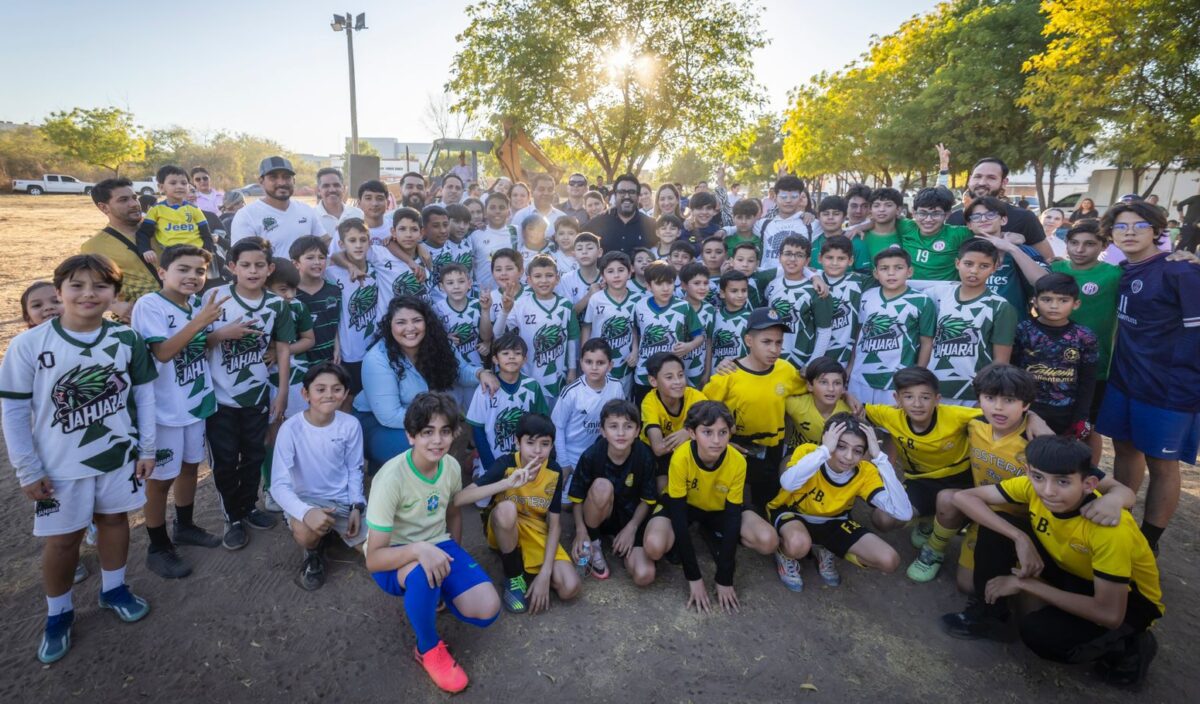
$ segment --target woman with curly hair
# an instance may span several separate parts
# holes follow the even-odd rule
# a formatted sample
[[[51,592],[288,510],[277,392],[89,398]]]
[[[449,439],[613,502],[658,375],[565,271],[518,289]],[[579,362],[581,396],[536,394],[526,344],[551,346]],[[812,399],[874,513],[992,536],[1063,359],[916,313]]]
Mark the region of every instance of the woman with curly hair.
[[[398,296],[392,299],[380,323],[376,338],[362,360],[363,393],[356,396],[353,406],[363,428],[364,450],[371,467],[376,468],[410,448],[404,429],[404,420],[408,407],[419,393],[430,391],[450,392],[454,386],[479,384],[492,394],[500,386],[493,372],[460,361],[455,353],[442,323],[426,300],[413,296]]]

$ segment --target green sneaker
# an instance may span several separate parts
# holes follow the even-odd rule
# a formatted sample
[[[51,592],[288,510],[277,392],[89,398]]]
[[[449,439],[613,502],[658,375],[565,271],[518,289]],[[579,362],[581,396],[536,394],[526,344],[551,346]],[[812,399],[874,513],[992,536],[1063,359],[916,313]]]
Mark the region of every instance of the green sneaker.
[[[933,528],[932,521],[926,521],[922,520],[917,522],[913,528],[910,537],[912,546],[918,550],[923,548],[932,534]]]
[[[926,583],[936,579],[944,560],[944,554],[936,552],[926,544],[920,551],[919,555],[909,566],[906,573],[909,579],[918,583]]]
[[[527,609],[527,604],[526,595],[527,585],[523,575],[508,579],[508,584],[501,596],[505,609],[514,614],[524,613]]]

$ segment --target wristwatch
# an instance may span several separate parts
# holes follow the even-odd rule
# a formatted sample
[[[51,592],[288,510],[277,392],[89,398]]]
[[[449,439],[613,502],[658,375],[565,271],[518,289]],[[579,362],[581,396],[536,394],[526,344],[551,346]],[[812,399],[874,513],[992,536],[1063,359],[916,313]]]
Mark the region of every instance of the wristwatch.
[[[352,504],[351,508],[359,510],[360,514],[365,514],[366,504],[362,502],[358,503]]]

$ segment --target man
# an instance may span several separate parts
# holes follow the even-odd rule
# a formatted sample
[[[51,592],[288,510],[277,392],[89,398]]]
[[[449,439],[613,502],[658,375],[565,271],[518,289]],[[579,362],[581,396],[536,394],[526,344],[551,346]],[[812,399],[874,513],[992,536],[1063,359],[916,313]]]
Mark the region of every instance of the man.
[[[452,171],[444,176],[442,184],[440,205],[444,207],[448,205],[461,203],[465,187],[465,182],[460,176]]]
[[[526,219],[535,213],[541,216],[548,224],[546,236],[552,240],[555,233],[555,222],[566,214],[554,206],[555,198],[555,179],[548,174],[538,173],[531,178],[532,194],[532,203],[513,214],[511,223],[520,230]]]
[[[414,208],[420,212],[426,204],[426,180],[422,174],[415,172],[408,172],[401,178],[401,206]]]
[[[132,182],[124,178],[102,180],[94,186],[91,193],[94,204],[107,217],[107,225],[96,234],[81,245],[82,254],[102,254],[113,260],[124,274],[121,290],[109,309],[121,320],[128,323],[134,302],[143,295],[160,290],[161,282],[153,265],[146,263],[137,252],[135,241],[136,232],[144,217],[137,196],[132,189]]]
[[[194,204],[202,211],[206,213],[220,213],[220,207],[223,201],[224,192],[215,189],[211,184],[211,177],[205,167],[198,166],[191,169],[190,178],[196,189]]]
[[[327,244],[336,234],[336,228],[339,223],[350,218],[364,218],[363,211],[356,207],[346,205],[344,201],[344,187],[343,176],[340,170],[332,167],[324,167],[317,172],[317,180],[318,202],[315,209],[318,219],[324,231]]]
[[[248,237],[262,237],[270,243],[275,255],[286,257],[292,243],[303,235],[325,236],[325,231],[314,209],[308,205],[292,199],[295,186],[295,172],[289,160],[281,156],[272,156],[262,160],[259,169],[259,182],[265,192],[263,197],[238,211],[231,222],[231,245]]]
[[[582,223],[589,219],[584,204],[584,197],[587,191],[587,180],[585,176],[579,173],[574,173],[569,176],[567,184],[567,199],[557,206],[560,211]]]
[[[457,176],[464,185],[468,182],[475,179],[475,175],[470,166],[467,165],[465,151],[461,151],[459,157],[459,163],[450,170],[451,173]]]
[[[638,209],[637,202],[640,186],[636,177],[631,174],[623,174],[618,176],[614,184],[615,206],[607,212],[599,215],[583,224],[582,230],[596,234],[601,240],[601,246],[604,252],[621,251],[632,256],[634,248],[649,247],[657,244],[654,219],[641,213]]]
[[[1009,170],[1005,162],[995,157],[985,157],[975,164],[968,182],[968,190],[974,198],[989,196],[1002,198],[1008,182]],[[1021,234],[1025,237],[1025,244],[1037,250],[1046,261],[1052,261],[1056,258],[1045,236],[1044,230],[1036,215],[1029,210],[1018,208],[1011,208],[1008,215],[1008,221],[1004,230]],[[962,211],[954,211],[946,220],[946,224],[964,226],[966,222]]]

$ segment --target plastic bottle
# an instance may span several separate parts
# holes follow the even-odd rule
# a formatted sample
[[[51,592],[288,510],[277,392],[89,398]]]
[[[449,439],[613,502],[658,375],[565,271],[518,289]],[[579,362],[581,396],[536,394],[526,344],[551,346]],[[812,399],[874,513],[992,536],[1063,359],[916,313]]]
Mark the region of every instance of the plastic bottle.
[[[585,540],[582,545],[581,553],[576,563],[576,569],[580,577],[586,576],[589,570],[590,554],[590,542]]]

